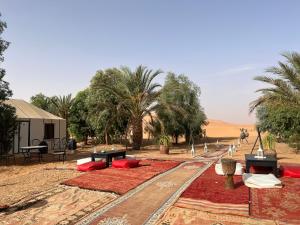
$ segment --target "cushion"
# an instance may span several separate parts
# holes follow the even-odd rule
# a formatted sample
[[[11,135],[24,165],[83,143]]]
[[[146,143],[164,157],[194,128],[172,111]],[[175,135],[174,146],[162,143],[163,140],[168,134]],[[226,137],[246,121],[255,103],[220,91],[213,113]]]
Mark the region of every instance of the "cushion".
[[[236,169],[234,175],[242,175],[244,171],[243,172],[243,167],[241,163],[236,163]],[[221,163],[217,163],[215,166],[215,170],[216,174],[220,175],[224,175],[222,168],[222,167]]]
[[[79,165],[89,162],[91,162],[91,157],[87,157],[89,158],[85,158],[79,159],[77,161],[77,165]]]
[[[90,162],[85,163],[78,165],[77,166],[77,170],[80,171],[84,172],[89,171],[102,169],[106,167],[106,166],[105,162],[101,161],[96,162],[92,161]]]
[[[131,160],[127,159],[123,159],[119,160],[114,160],[112,163],[112,167],[117,168],[131,168],[138,167],[139,165],[140,160],[130,159]]]
[[[280,166],[281,175],[286,177],[299,178],[300,178],[300,166]]]
[[[78,159],[77,161],[77,165],[80,165],[85,163],[90,162],[92,161],[91,157],[87,157],[87,158]],[[95,161],[99,161],[103,159],[101,158],[95,158]]]
[[[253,188],[281,188],[282,186],[281,181],[274,176],[273,174],[258,174],[244,173],[243,176],[243,180],[246,186]]]

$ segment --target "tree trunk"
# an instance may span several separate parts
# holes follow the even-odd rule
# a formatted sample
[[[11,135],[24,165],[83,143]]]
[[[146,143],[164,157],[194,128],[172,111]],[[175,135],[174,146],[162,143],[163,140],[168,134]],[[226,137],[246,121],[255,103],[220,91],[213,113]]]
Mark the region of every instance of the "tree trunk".
[[[110,144],[110,139],[109,135],[105,130],[105,144],[108,145]]]
[[[191,136],[190,132],[188,129],[185,133],[185,140],[186,144],[189,144]]]
[[[134,118],[132,121],[132,127],[133,137],[132,149],[135,150],[139,150],[141,146],[143,138],[143,131],[142,122],[142,118]]]
[[[178,144],[178,135],[175,135],[175,143]]]

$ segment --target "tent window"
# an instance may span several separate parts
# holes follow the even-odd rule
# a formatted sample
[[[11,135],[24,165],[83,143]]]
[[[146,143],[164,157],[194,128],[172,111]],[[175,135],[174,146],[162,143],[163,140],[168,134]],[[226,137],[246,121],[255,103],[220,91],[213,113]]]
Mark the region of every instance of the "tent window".
[[[44,135],[44,139],[53,139],[54,137],[54,124],[52,123],[46,123],[45,126]]]

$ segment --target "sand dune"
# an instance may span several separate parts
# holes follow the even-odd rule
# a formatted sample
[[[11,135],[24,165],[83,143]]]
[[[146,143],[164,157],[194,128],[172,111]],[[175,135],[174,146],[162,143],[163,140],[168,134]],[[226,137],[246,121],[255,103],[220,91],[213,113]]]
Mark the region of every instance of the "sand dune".
[[[240,133],[240,128],[244,128],[248,130],[249,134],[249,136],[255,136],[257,135],[256,131],[255,126],[254,124],[237,124],[229,123],[224,121],[218,120],[210,119],[208,120],[209,124],[203,128],[206,129],[206,133],[208,137],[239,137]]]

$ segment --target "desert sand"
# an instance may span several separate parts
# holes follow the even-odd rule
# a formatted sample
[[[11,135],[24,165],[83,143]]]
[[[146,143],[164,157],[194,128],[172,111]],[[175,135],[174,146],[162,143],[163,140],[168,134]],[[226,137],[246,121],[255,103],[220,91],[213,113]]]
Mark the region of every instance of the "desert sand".
[[[13,206],[27,201],[51,190],[61,187],[60,183],[65,180],[78,176],[80,172],[76,171],[76,160],[81,158],[88,157],[95,148],[99,151],[104,149],[108,150],[113,148],[118,149],[126,149],[126,146],[120,145],[107,146],[105,145],[100,145],[96,146],[87,146],[80,148],[73,154],[68,153],[66,162],[53,161],[52,157],[45,157],[42,163],[34,160],[30,163],[24,163],[22,157],[17,158],[17,165],[0,165],[0,206]],[[250,153],[257,135],[254,125],[244,124],[232,124],[217,120],[209,120],[209,124],[204,128],[208,137],[200,140],[195,146],[196,152],[195,156],[201,156],[204,152],[204,143],[207,143],[209,151],[215,151],[216,147],[216,141],[223,145],[236,144],[240,133],[240,128],[244,128],[248,130],[249,134],[248,143],[243,142],[232,158],[243,161],[244,155]],[[171,146],[169,155],[160,154],[159,147],[153,142],[149,144],[145,144],[140,151],[132,151],[128,150],[126,154],[139,158],[168,159],[184,161],[194,159],[190,151],[192,147],[183,143]],[[279,164],[284,163],[300,163],[300,154],[296,154],[290,147],[283,143],[277,143],[276,148]],[[94,194],[87,191],[82,193],[80,190],[66,190],[69,193],[77,192],[85,196],[87,202],[93,202],[93,198]],[[112,200],[118,196],[112,196],[104,194],[98,197],[106,199],[100,205]],[[74,207],[73,212],[79,211],[85,205],[78,205],[78,208]],[[63,196],[53,197],[53,201],[59,199],[63,199]],[[63,200],[56,207],[63,207]],[[257,151],[258,145],[255,145],[253,153]],[[43,209],[50,210],[46,204]],[[6,215],[1,215],[3,220]],[[31,218],[26,219],[31,220]]]

